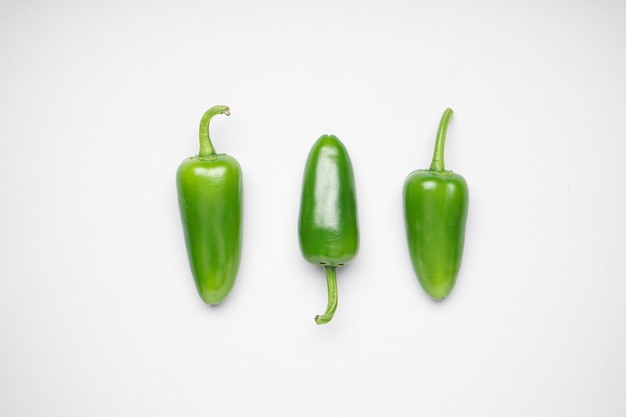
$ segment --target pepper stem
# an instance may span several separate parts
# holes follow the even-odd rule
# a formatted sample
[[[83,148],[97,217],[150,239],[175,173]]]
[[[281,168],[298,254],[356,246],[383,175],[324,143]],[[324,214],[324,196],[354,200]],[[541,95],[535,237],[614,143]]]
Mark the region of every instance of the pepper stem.
[[[209,134],[209,125],[211,120],[215,115],[220,114],[230,115],[230,110],[228,106],[222,105],[218,105],[212,107],[203,114],[200,124],[199,136],[200,140],[200,145],[199,156],[204,157],[215,155],[216,153],[211,141]]]
[[[318,324],[325,324],[331,321],[335,313],[337,306],[338,295],[337,291],[336,272],[336,266],[325,266],[325,270],[326,274],[328,289],[328,302],[326,310],[324,314],[315,316],[315,322]]]
[[[433,156],[432,161],[430,167],[430,171],[442,172],[445,170],[444,157],[444,150],[447,130],[450,119],[454,111],[450,108],[446,108],[442,116],[437,133],[436,142]]]

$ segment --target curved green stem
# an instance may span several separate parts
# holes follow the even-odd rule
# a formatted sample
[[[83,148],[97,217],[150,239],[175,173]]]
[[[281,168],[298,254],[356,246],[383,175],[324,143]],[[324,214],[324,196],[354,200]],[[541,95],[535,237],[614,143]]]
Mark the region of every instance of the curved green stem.
[[[315,318],[315,322],[318,324],[325,324],[331,321],[335,313],[337,306],[338,294],[337,294],[336,271],[336,267],[332,266],[325,266],[325,270],[326,274],[328,289],[328,302],[326,310],[323,315],[317,315]]]
[[[200,138],[200,147],[199,156],[203,157],[215,155],[215,150],[212,144],[209,134],[209,127],[210,121],[215,115],[220,114],[230,115],[230,110],[228,106],[222,105],[218,105],[212,107],[203,114],[200,124],[199,136]]]
[[[442,172],[445,170],[444,157],[444,149],[448,125],[453,112],[452,108],[446,108],[442,116],[437,133],[435,148],[432,160],[430,167],[430,171]]]

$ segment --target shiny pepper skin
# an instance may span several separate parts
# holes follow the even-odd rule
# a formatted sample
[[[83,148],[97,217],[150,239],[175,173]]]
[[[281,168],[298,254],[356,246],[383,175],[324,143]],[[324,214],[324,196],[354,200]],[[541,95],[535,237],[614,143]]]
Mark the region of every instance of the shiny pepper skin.
[[[233,287],[240,264],[242,240],[243,191],[241,167],[237,161],[229,155],[216,153],[209,137],[209,124],[212,117],[218,114],[230,115],[228,106],[215,106],[206,111],[200,123],[200,151],[198,155],[184,160],[179,166],[176,176],[179,206],[190,267],[199,295],[205,303],[214,305],[222,302]]]
[[[359,233],[355,184],[353,170],[349,155],[344,145],[335,135],[323,135],[315,143],[311,149],[306,162],[303,179],[299,219],[299,241],[302,255],[308,262],[324,267],[328,286],[328,304],[325,314],[314,317],[317,324],[325,324],[332,320],[337,306],[336,269],[347,264],[356,256],[359,248]]]
[[[445,170],[443,154],[448,124],[453,112],[449,107],[444,112],[439,126],[434,153],[430,169],[426,170],[416,170],[409,174],[404,183],[403,193],[406,236],[413,268],[424,291],[435,300],[440,300],[449,295],[455,284],[460,269],[464,246],[465,230],[469,200],[469,193],[467,183],[461,175]]]

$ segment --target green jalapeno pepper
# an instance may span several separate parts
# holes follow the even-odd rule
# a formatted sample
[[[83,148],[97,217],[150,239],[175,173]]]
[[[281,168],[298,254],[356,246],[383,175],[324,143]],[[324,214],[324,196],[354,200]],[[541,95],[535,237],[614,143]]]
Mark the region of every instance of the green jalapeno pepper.
[[[225,154],[216,154],[209,135],[209,124],[212,117],[218,114],[230,115],[229,107],[225,106],[214,106],[205,112],[200,122],[200,150],[198,155],[184,160],[178,168],[176,176],[179,205],[189,262],[198,293],[206,304],[218,304],[222,302],[233,287],[240,263],[242,239],[242,173],[239,163],[233,158]]]
[[[309,153],[304,171],[299,218],[299,241],[302,255],[308,262],[324,266],[326,275],[328,290],[328,302],[326,312],[315,317],[316,324],[324,324],[331,321],[337,308],[337,295],[336,268],[345,265],[353,259],[358,252],[359,242],[359,235],[354,175],[350,157],[343,143],[334,135],[323,135],[315,143]]]
[[[464,244],[465,228],[468,209],[469,195],[467,183],[461,175],[445,170],[444,161],[444,148],[447,128],[453,111],[448,107],[444,112],[438,129],[433,159],[429,170],[416,170],[409,174],[404,183],[403,193],[406,234],[412,265],[422,287],[429,296],[436,300],[440,300],[449,295],[453,288],[461,265]]]

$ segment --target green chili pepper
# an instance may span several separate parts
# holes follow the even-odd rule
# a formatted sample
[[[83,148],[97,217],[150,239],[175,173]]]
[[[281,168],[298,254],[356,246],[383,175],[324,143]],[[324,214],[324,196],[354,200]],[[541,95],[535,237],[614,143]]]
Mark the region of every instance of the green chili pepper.
[[[203,301],[208,304],[220,304],[233,288],[240,262],[242,235],[242,175],[239,163],[233,158],[225,154],[216,154],[209,135],[209,124],[212,117],[218,114],[231,115],[228,106],[214,106],[205,112],[200,122],[200,150],[198,155],[184,160],[179,167],[176,174],[179,205],[189,261],[193,277],[199,294]]]
[[[323,324],[331,321],[337,308],[337,294],[336,269],[350,262],[358,252],[359,242],[359,234],[354,176],[350,157],[343,143],[334,135],[323,135],[315,142],[308,156],[304,172],[299,219],[299,239],[302,255],[308,262],[325,267],[328,289],[328,304],[325,314],[314,317],[317,324]]]
[[[448,124],[453,112],[449,107],[444,112],[438,129],[433,159],[429,170],[416,170],[409,174],[405,181],[403,191],[405,222],[409,251],[414,270],[422,287],[429,296],[436,300],[440,300],[449,295],[455,284],[461,264],[464,245],[465,227],[468,209],[469,195],[467,183],[461,175],[445,170],[444,161],[444,148]]]

